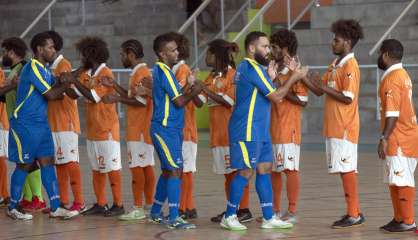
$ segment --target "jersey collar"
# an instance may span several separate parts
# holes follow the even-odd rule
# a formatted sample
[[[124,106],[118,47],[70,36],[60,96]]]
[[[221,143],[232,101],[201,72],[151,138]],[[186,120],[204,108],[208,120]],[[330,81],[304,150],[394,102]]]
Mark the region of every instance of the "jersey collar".
[[[335,66],[335,64],[337,62],[337,58],[334,63],[334,64],[333,64],[336,68],[344,66],[349,60],[355,57],[353,52],[352,52],[348,54],[344,57],[343,56],[343,60],[342,58],[341,61]]]
[[[184,60],[180,60],[177,64],[174,65],[172,69],[173,73],[176,73],[180,67],[181,65],[185,64],[185,61]]]
[[[130,76],[133,76],[137,71],[138,70],[142,67],[144,67],[148,64],[144,63],[140,63],[138,64],[133,68],[131,74],[130,72]]]
[[[51,69],[53,70],[57,68],[58,65],[64,57],[63,56],[61,53],[53,62],[50,68]]]
[[[381,78],[381,82],[390,72],[400,69],[404,68],[403,67],[402,63],[398,63],[396,64],[395,64],[389,67],[384,73]]]
[[[87,72],[87,74],[91,77],[96,77],[105,66],[106,68],[106,63],[101,63],[100,65],[96,70],[93,75],[91,75],[92,73],[92,69],[89,69]]]
[[[45,66],[39,61],[34,58],[32,58],[32,62],[33,61],[38,64],[43,68],[45,68]]]

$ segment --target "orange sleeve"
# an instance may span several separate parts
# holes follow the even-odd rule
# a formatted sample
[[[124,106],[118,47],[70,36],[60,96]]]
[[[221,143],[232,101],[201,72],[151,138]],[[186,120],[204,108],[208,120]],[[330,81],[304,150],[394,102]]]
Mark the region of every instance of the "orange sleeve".
[[[187,78],[191,73],[191,71],[188,65],[184,64],[182,64],[177,71],[175,75],[175,76],[181,87],[183,87],[185,86],[187,82]]]
[[[66,72],[70,72],[72,71],[72,67],[70,62],[66,60],[65,61],[63,60],[58,66],[56,70],[55,72],[54,70],[54,74],[57,76],[59,76],[62,74],[60,73]]]
[[[112,92],[113,88],[107,87],[101,84],[101,77],[108,77],[114,80],[114,76],[112,72],[109,68],[104,68],[101,73],[97,76],[95,80],[96,80],[98,84],[96,84],[92,90],[94,90],[99,97],[101,98],[106,95]]]
[[[146,77],[151,77],[151,72],[146,68],[142,68],[138,70],[132,77],[130,81],[129,90],[129,96],[135,96],[136,94],[136,87],[140,85],[141,81]]]
[[[4,71],[1,69],[0,70],[0,87],[4,87],[6,85],[6,81],[4,80],[6,80]]]
[[[387,117],[399,117],[400,113],[401,97],[401,87],[396,83],[395,79],[391,78],[393,79],[386,79],[386,82],[384,86],[384,96],[386,104],[385,105],[383,110],[384,110],[386,118]]]
[[[342,93],[347,97],[351,97],[349,98],[354,99],[355,95],[354,94],[358,92],[358,78],[356,69],[351,64],[347,64],[345,68],[345,70],[342,77]]]

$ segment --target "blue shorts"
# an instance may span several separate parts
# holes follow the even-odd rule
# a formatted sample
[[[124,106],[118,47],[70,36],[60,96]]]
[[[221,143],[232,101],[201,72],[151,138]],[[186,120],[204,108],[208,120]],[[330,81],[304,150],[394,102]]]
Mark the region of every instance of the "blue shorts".
[[[230,143],[230,152],[231,168],[236,169],[256,169],[258,163],[269,162],[273,162],[273,153],[272,146],[271,142],[252,142],[241,141],[237,142]]]
[[[164,127],[157,123],[152,123],[151,126],[150,133],[154,147],[160,160],[161,164],[161,169],[166,170],[172,171],[178,169],[182,169],[183,167],[182,147],[183,139],[183,133],[182,129]]]
[[[33,163],[35,159],[40,158],[46,157],[50,157],[54,158],[54,145],[51,131],[49,126],[33,126],[29,127],[25,125],[19,123],[15,121],[11,121],[9,134],[8,155],[9,161],[17,163],[25,164],[29,164]]]

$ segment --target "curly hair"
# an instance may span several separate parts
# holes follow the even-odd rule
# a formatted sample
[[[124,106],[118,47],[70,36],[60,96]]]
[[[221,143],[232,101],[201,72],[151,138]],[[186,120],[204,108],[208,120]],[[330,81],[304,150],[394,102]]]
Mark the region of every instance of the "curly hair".
[[[287,47],[288,51],[291,56],[295,56],[297,52],[298,44],[298,43],[295,32],[292,31],[287,29],[280,29],[270,36],[270,40],[272,44],[278,45],[279,47],[283,49],[283,48]]]
[[[22,58],[25,58],[28,48],[26,44],[21,38],[15,37],[11,37],[6,39],[1,43],[1,47],[7,50],[8,51],[12,50],[16,55]]]
[[[359,23],[359,22],[353,19],[340,19],[332,24],[331,28],[331,32],[347,40],[351,40],[351,49],[355,46],[359,39],[363,39],[364,38],[363,29]]]
[[[187,60],[190,56],[190,44],[189,40],[185,37],[185,35],[175,32],[171,32],[168,34],[170,34],[176,43],[178,48],[179,56],[178,56],[180,60]]]
[[[237,44],[233,42],[229,42],[225,40],[221,39],[215,39],[208,44],[208,51],[213,54],[215,55],[215,67],[214,71],[217,72],[221,72],[225,75],[228,70],[228,66],[230,66],[235,69],[236,65],[234,59],[234,54],[238,53],[239,52],[239,48]]]
[[[133,39],[131,39],[126,41],[121,44],[121,48],[122,48],[124,52],[128,53],[129,51],[133,53],[137,58],[143,58],[144,56],[143,47],[140,41]]]
[[[45,32],[40,32],[42,33],[38,33],[31,39],[30,46],[34,54],[37,54],[38,50],[37,49],[38,46],[44,47],[47,43],[47,40],[50,39],[52,40],[52,38],[49,34]]]
[[[107,44],[105,41],[98,37],[85,37],[81,39],[74,45],[79,53],[85,58],[87,62],[91,63],[93,62],[98,63],[102,63],[106,62],[109,58],[109,52]]]
[[[47,34],[49,34],[54,43],[54,47],[57,52],[61,51],[63,47],[63,39],[59,33],[53,30],[49,30],[51,31],[46,31]]]

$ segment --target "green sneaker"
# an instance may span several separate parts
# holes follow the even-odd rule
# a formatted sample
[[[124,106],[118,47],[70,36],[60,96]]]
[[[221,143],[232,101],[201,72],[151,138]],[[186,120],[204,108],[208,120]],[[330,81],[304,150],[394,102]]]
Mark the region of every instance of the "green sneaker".
[[[132,211],[126,214],[121,215],[118,219],[124,221],[136,220],[140,220],[146,218],[146,216],[143,208],[134,208]]]

